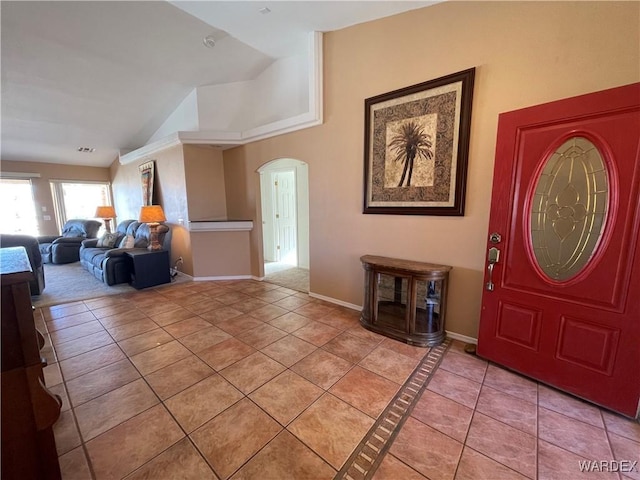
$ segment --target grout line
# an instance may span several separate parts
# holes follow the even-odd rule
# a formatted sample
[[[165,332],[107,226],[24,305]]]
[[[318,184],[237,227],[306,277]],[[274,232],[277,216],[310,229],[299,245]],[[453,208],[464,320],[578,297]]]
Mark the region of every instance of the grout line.
[[[149,408],[151,408],[160,405],[166,410],[176,423],[183,432],[186,438],[188,438],[191,443],[194,447],[198,453],[203,459],[207,465],[209,465],[213,472],[216,473],[215,469],[213,467],[209,462],[206,457],[202,454],[193,441],[188,433],[184,429],[181,425],[177,420],[173,414],[166,406],[163,400],[159,398],[158,394],[152,389],[147,380],[145,376],[141,373],[133,362],[131,362],[131,357],[123,351],[125,357],[138,372],[140,376],[143,380],[148,386],[156,397],[158,399],[159,403]],[[81,445],[83,448],[86,460],[92,475],[95,479],[95,474],[93,470],[93,466],[92,466],[86,445],[86,443],[79,431],[77,419],[75,416],[75,410],[69,401],[70,405],[70,409],[74,418],[76,429],[78,432],[80,439]],[[122,351],[122,349],[117,341],[116,342],[111,333],[102,323],[100,319],[96,319],[101,325],[106,334],[110,336],[114,340],[114,344]],[[66,382],[63,375],[63,387],[70,401],[70,399],[66,387]],[[154,459],[150,459],[142,465],[138,466],[135,470],[129,473],[132,473],[143,467],[147,463]],[[173,444],[166,449],[154,456],[153,458],[155,458],[163,453],[170,448],[171,448],[176,444]],[[197,353],[191,351],[190,353],[194,355],[195,357],[200,358]],[[248,400],[253,402],[248,396],[243,393],[243,398],[247,398]],[[145,412],[140,412],[130,418],[133,418]],[[158,328],[165,330],[163,326],[158,325]],[[174,339],[181,343],[177,338],[170,334]],[[215,373],[220,374],[216,369],[212,369]],[[286,371],[291,369],[285,366]],[[286,430],[286,427],[283,427],[281,431]],[[265,410],[258,406],[256,406],[263,411]],[[283,332],[289,335],[291,334],[288,332]],[[323,392],[327,394],[328,389]],[[309,319],[315,322],[318,320]],[[140,334],[149,333],[147,332],[143,332]],[[52,346],[55,353],[55,347]],[[319,349],[316,345],[316,350]],[[232,405],[227,408],[230,408],[234,405]],[[244,461],[243,465],[247,463]],[[167,301],[170,301],[169,297]],[[131,321],[126,323],[132,323]],[[258,348],[256,351],[260,351]],[[88,353],[87,351],[82,353]],[[106,433],[105,431],[101,434]],[[100,346],[96,348],[101,348]],[[114,429],[117,425],[113,427]],[[129,419],[124,421],[131,420]],[[265,413],[269,413],[265,411]],[[121,424],[123,423],[125,422],[121,422]],[[108,431],[112,429],[106,430]],[[267,445],[270,443],[269,441]],[[254,454],[251,458],[253,458]],[[247,462],[250,460],[249,458]],[[291,310],[286,309],[289,311]],[[238,467],[241,468],[242,466]],[[46,329],[46,323],[45,326]],[[94,349],[90,350],[91,351]],[[91,372],[86,372],[89,373]]]
[[[341,480],[351,478],[368,479],[372,477],[383,460],[393,442],[427,386],[450,344],[451,340],[447,338],[442,344],[430,348],[374,424],[334,478],[334,480]],[[374,459],[364,453],[365,448],[372,443],[374,438],[382,445],[371,450],[377,453]],[[420,385],[415,394],[409,393],[411,385]],[[410,399],[407,403],[406,398]]]
[[[379,431],[373,433],[369,438],[365,437],[360,444],[356,448],[356,452],[359,448],[359,456],[356,458],[354,457],[355,451],[335,477],[336,479],[340,478],[359,480],[371,477],[384,459],[397,435],[399,434],[402,426],[406,420],[410,415],[413,408],[421,396],[428,383],[443,359],[445,354],[450,351],[456,355],[460,355],[461,353],[456,352],[449,348],[451,339],[447,339],[446,342],[445,352],[439,357],[433,358],[429,355],[433,349],[429,350],[425,356],[399,390],[394,398],[390,403],[382,414],[378,417],[378,421],[374,425],[379,427]],[[53,344],[50,337],[51,332],[48,331],[49,324],[55,320],[46,321],[43,308],[37,310],[49,338],[49,343],[53,353],[55,362],[58,366],[62,380],[62,388],[67,397],[71,413],[80,442],[80,446],[82,447],[86,462],[93,478],[95,478],[95,475],[85,442],[80,432],[78,422],[75,413],[75,408],[71,403],[71,399],[67,387],[67,382],[60,366],[62,361],[69,360],[78,355],[82,355],[110,345],[115,345],[122,351],[119,343],[114,339],[113,344],[104,345],[96,347],[91,350],[73,356],[61,361],[57,357],[57,349]],[[536,396],[536,439],[535,452],[536,456],[535,469],[535,477],[539,477],[539,445],[540,441],[539,432],[539,415],[542,408],[547,408],[540,405],[540,385],[537,381]],[[140,376],[146,383],[159,400],[159,404],[153,405],[150,409],[160,404],[165,409],[184,433],[200,457],[202,457],[207,465],[215,472],[212,466],[207,459],[197,447],[191,438],[177,421],[171,412],[166,406],[163,400],[162,401],[148,383],[145,376],[140,373]],[[481,392],[487,378],[489,367],[484,370],[483,378],[480,382],[480,389],[476,398],[471,419],[463,443],[463,451],[466,448],[472,449],[465,444],[469,435],[471,424],[476,413],[483,413],[477,412],[477,408]],[[266,292],[258,291],[248,292],[237,288],[235,282],[230,283],[226,282],[224,285],[228,286],[230,291],[236,289],[238,292],[242,292],[257,299],[256,295],[260,295]],[[609,447],[613,454],[613,448],[610,437],[609,430],[603,416],[603,410],[598,408]],[[102,322],[105,318],[109,318],[109,316],[100,319],[96,318],[92,309],[87,309],[91,313],[96,321],[100,323],[107,334],[113,338],[109,331]],[[561,415],[570,419],[579,421],[591,427],[597,427],[593,425],[570,416],[562,412],[549,409],[555,413]],[[174,446],[175,443],[166,449],[160,452],[143,464],[138,466],[134,471],[138,470],[148,463]],[[314,449],[302,442],[300,442],[321,458],[325,463],[333,468],[324,458],[316,453]],[[490,385],[486,387],[495,389],[504,394],[516,398],[520,398],[508,392],[505,392]],[[349,466],[353,469],[345,471],[342,477],[339,476],[348,464],[353,456],[353,463]],[[258,454],[263,449],[261,449],[243,463],[238,469],[242,468],[248,462]],[[173,302],[176,297],[161,295],[166,302]],[[131,361],[131,357],[123,351],[124,356],[138,372],[137,367]],[[306,317],[311,322],[324,324],[321,319],[315,319]],[[338,335],[349,334],[349,329],[338,328],[342,332]],[[295,417],[277,434],[280,435],[282,431],[287,430],[287,426],[295,421]],[[580,455],[576,453],[554,444],[556,447],[576,455]],[[359,366],[359,362],[355,362],[352,366],[343,376],[357,366]],[[187,348],[193,356],[201,360],[197,353]],[[317,348],[313,351],[324,350],[326,343],[320,347],[313,345]],[[329,392],[330,387],[326,389],[319,387],[324,390],[323,394],[333,395]],[[285,331],[286,336],[291,336],[298,339],[292,332]],[[209,366],[215,373],[220,375],[227,381],[225,377],[220,374],[220,372]],[[176,338],[170,334],[174,341],[182,344],[179,338]],[[447,372],[457,376],[461,376],[454,371],[447,370]],[[302,307],[301,306],[293,310],[286,308],[288,314]],[[249,395],[242,392],[243,396],[253,402]],[[379,342],[373,349],[369,351],[367,355],[380,346]],[[265,444],[263,448],[269,445],[278,435]],[[282,365],[285,367],[285,371],[290,370],[292,366]],[[272,418],[263,408],[258,405],[256,406]],[[206,290],[199,290],[193,293],[206,293]],[[179,305],[180,307],[189,310],[188,305]],[[153,292],[149,292],[153,295],[159,294],[158,289]],[[298,294],[291,294],[286,297],[294,298]],[[192,312],[194,316],[201,318],[199,313]],[[274,304],[281,300],[266,302],[269,304]],[[165,326],[158,325],[158,328],[165,331]],[[144,412],[140,412],[132,417],[132,419],[148,410],[144,410]],[[459,466],[461,457],[460,455],[456,469],[456,473]],[[511,467],[498,462],[511,470],[515,470]],[[133,337],[140,335],[144,335],[150,332],[143,332]],[[220,328],[215,324],[209,322],[213,327]],[[272,319],[264,323],[269,326]],[[69,341],[78,340],[85,337],[80,337],[77,339],[67,340]],[[312,402],[303,412],[307,410],[314,402]],[[98,307],[94,309],[110,307],[110,306]],[[255,349],[256,352],[261,352],[262,349]],[[258,390],[262,385],[257,387],[253,391]],[[223,305],[219,308],[227,307],[229,305]],[[145,318],[153,318],[145,314]],[[504,423],[513,428],[518,428],[511,425]],[[483,454],[479,453],[487,458],[492,458]],[[498,419],[493,420],[505,423]],[[67,342],[63,342],[57,346],[62,345]],[[76,447],[65,454],[75,450]],[[73,328],[79,324],[67,328]],[[277,360],[269,357],[279,363],[281,363]],[[461,377],[473,381],[467,377]],[[231,337],[237,338],[236,334]],[[134,299],[130,301],[135,304]],[[148,375],[154,373],[149,371]],[[227,408],[231,408],[235,403]],[[414,468],[404,463],[410,468]],[[273,328],[279,328],[272,325]],[[144,312],[143,308],[139,309]],[[215,300],[215,296],[211,299]],[[181,359],[173,363],[181,361]],[[85,374],[91,373],[87,371]],[[267,380],[267,383],[272,380]],[[497,460],[493,459],[492,460],[497,462]],[[274,419],[278,424],[280,423]],[[492,418],[491,415],[487,415]],[[104,366],[98,367],[103,368]]]

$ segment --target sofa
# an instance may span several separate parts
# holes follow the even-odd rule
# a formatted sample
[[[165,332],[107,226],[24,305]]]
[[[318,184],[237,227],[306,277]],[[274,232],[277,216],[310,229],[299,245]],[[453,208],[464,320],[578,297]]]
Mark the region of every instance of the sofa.
[[[34,277],[29,283],[31,295],[40,295],[45,287],[45,277],[42,257],[39,249],[39,245],[36,236],[7,234],[0,234],[0,248],[16,247],[21,246],[25,247]]]
[[[86,239],[96,238],[98,231],[102,224],[97,220],[73,219],[66,222],[63,227],[61,235],[57,236],[39,236],[37,239],[40,245],[40,251],[44,263],[65,264],[79,261],[79,251],[81,246],[81,242]]]
[[[136,249],[146,250],[150,242],[150,230],[148,225],[134,220],[124,220],[118,224],[116,231],[111,234],[106,234],[100,238],[84,240],[81,245],[79,254],[81,265],[98,279],[110,286],[117,284],[131,282],[132,263],[126,252]],[[170,228],[162,223],[158,228],[158,240],[166,251],[170,243],[169,236]]]

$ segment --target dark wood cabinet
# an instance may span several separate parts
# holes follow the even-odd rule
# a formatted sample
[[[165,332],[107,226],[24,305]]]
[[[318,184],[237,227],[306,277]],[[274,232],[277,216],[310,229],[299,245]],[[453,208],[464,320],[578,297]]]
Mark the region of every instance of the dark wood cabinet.
[[[450,266],[433,264],[378,256],[366,255],[360,258],[365,272],[364,303],[360,323],[368,329],[409,344],[423,347],[439,345],[445,338],[446,304]]]
[[[2,479],[12,480],[47,479],[60,479],[61,477],[52,426],[60,416],[61,400],[45,387],[43,372],[44,363],[40,355],[40,349],[44,343],[42,335],[36,330],[31,302],[29,283],[33,276],[26,252],[23,247],[0,249],[1,317],[1,443]]]

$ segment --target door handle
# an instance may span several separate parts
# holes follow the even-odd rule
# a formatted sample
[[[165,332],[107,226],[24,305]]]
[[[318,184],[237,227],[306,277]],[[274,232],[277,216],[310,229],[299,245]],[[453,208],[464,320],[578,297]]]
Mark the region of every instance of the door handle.
[[[492,277],[495,264],[499,262],[500,250],[495,247],[491,247],[488,252],[488,281],[485,287],[487,291],[493,291],[495,286],[492,280]]]

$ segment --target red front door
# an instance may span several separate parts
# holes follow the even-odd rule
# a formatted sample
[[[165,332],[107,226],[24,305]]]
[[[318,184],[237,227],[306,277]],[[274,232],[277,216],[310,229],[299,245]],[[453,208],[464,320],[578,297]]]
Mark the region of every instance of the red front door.
[[[480,356],[570,393],[629,416],[636,417],[640,395],[640,87],[640,83],[501,114],[499,120],[484,290],[477,351]]]

